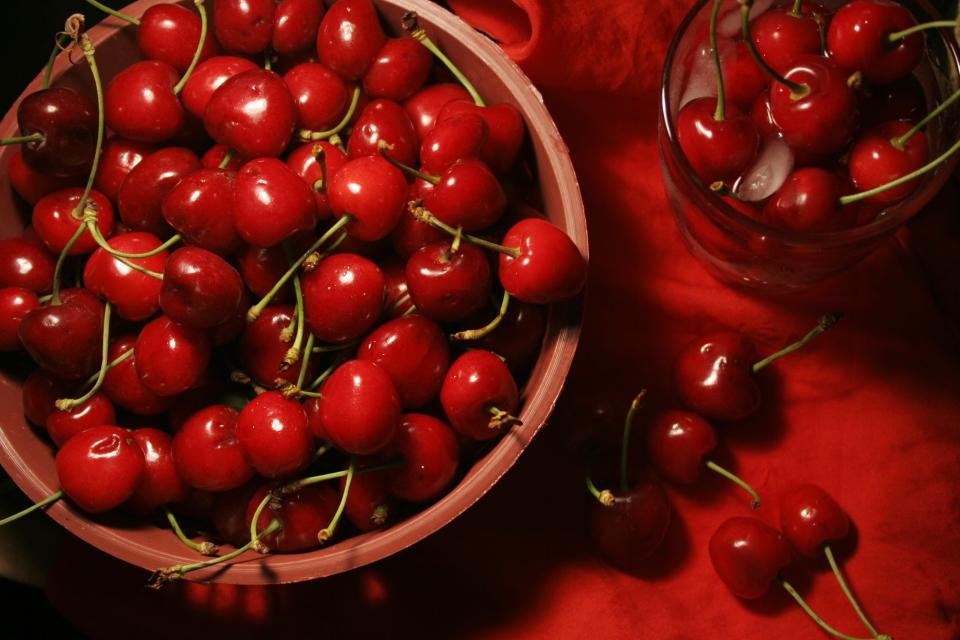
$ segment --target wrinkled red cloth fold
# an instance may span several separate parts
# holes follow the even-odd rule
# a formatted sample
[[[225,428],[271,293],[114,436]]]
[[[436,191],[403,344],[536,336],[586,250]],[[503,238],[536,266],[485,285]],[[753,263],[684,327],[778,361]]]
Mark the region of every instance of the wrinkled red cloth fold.
[[[765,501],[757,515],[776,524],[778,490],[805,481],[824,486],[852,516],[853,533],[835,548],[852,586],[879,630],[900,639],[948,640],[960,637],[960,361],[956,347],[960,264],[957,186],[951,185],[926,212],[857,268],[804,294],[768,297],[733,291],[715,282],[685,250],[663,194],[655,142],[660,68],[671,34],[687,7],[671,0],[449,0],[449,5],[470,23],[497,39],[541,89],[574,158],[587,209],[592,261],[586,326],[573,373],[554,420],[508,475],[477,506],[425,542],[375,565],[324,581],[266,588],[178,583],[157,594],[142,589],[145,573],[112,560],[73,540],[65,544],[47,588],[51,599],[82,630],[97,637],[257,638],[285,634],[361,638],[825,638],[781,590],[753,603],[738,600],[721,585],[708,561],[707,540],[722,520],[749,512],[744,496],[718,478],[705,478],[695,489],[670,489],[675,515],[664,548],[641,575],[625,575],[596,559],[585,537],[583,463],[572,451],[586,438],[599,432],[614,442],[630,397],[641,387],[649,388],[650,410],[671,404],[670,366],[680,348],[699,333],[722,326],[740,329],[755,337],[761,351],[771,351],[806,332],[823,311],[845,311],[844,321],[804,349],[763,371],[764,404],[758,415],[740,424],[721,426],[721,459],[757,487]],[[868,637],[824,563],[797,560],[785,573],[829,623],[852,636]]]

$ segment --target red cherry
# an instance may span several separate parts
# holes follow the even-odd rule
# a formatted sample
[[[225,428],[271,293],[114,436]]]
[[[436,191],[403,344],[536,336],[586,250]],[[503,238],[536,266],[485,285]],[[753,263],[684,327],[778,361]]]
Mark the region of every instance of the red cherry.
[[[100,364],[104,307],[94,295],[84,289],[67,289],[60,292],[61,304],[57,305],[49,304],[29,312],[20,323],[19,336],[24,347],[38,365],[64,379],[75,380],[84,378],[91,374]]]
[[[0,352],[16,351],[22,348],[18,332],[23,318],[31,311],[40,307],[40,301],[35,292],[19,287],[5,287],[0,290]]]
[[[216,144],[206,151],[201,158],[201,164],[204,169],[219,169],[221,164],[226,163],[223,169],[232,172],[237,172],[246,162],[246,160],[233,153],[231,149],[225,145],[220,144]]]
[[[340,77],[320,63],[305,63],[293,67],[283,77],[297,108],[297,127],[313,131],[324,131],[332,128],[345,116],[351,100],[351,93],[346,84]]]
[[[370,0],[338,0],[328,10],[321,21],[317,35],[317,51],[320,61],[339,75],[349,80],[359,80],[371,65],[387,40],[380,23],[377,11]]]
[[[185,242],[223,256],[229,255],[238,250],[242,244],[234,216],[234,196],[236,185],[236,172],[219,169],[201,169],[188,175],[169,191],[163,200],[161,208],[164,220],[183,236]]]
[[[613,565],[628,571],[637,570],[661,545],[669,528],[671,517],[671,507],[670,502],[661,484],[652,480],[644,480],[633,485],[627,492],[614,495],[612,504],[605,505],[596,500],[591,501],[588,524],[590,539],[603,557]]]
[[[511,295],[525,302],[540,304],[549,304],[574,297],[584,288],[587,275],[586,263],[579,249],[563,231],[551,223],[539,218],[527,218],[517,223],[508,230],[501,243],[505,247],[518,249],[520,255],[516,257],[502,253],[499,258],[499,276],[501,284]]]
[[[513,299],[509,304],[507,311],[497,328],[485,336],[469,343],[471,347],[481,348],[495,353],[504,359],[513,372],[525,371],[532,365],[541,349],[546,326],[546,320],[543,307]],[[469,329],[485,326],[492,318],[492,312],[484,316],[478,316],[478,321],[465,328]]]
[[[178,322],[197,328],[210,328],[228,321],[239,312],[244,296],[244,285],[239,273],[227,262],[215,254],[200,248],[192,247],[183,247],[174,252],[167,261],[164,268],[162,286],[159,293],[159,306],[167,316]]]
[[[406,36],[398,38],[389,38],[381,48],[363,77],[363,87],[366,94],[373,98],[386,98],[398,102],[407,99],[421,88],[428,79],[432,66],[433,59],[430,52],[412,37]]]
[[[848,169],[851,180],[857,191],[867,191],[909,174],[925,165],[931,159],[926,137],[922,131],[918,131],[912,135],[899,147],[899,138],[911,130],[912,125],[906,122],[892,121],[882,124],[858,138],[850,150],[848,161]],[[890,205],[906,198],[919,186],[921,179],[919,177],[898,186],[888,189],[868,198],[868,202],[882,206]]]
[[[443,231],[421,221],[410,215],[402,215],[399,220],[391,235],[391,240],[395,251],[400,258],[407,260],[419,249],[431,243],[443,240],[448,240],[449,236]],[[411,199],[419,199],[419,195],[411,194]],[[430,184],[425,181],[417,180],[426,184]]]
[[[780,517],[781,529],[794,548],[802,554],[812,558],[820,556],[826,543],[846,537],[849,529],[849,518],[833,498],[821,487],[811,484],[802,484],[780,494]]]
[[[432,174],[442,172],[457,160],[477,158],[488,136],[488,128],[484,119],[475,113],[463,113],[445,119],[423,136],[420,149],[421,171]]]
[[[47,419],[56,410],[55,403],[57,399],[68,397],[73,389],[72,384],[54,377],[41,369],[36,369],[27,377],[22,386],[21,392],[24,415],[32,424],[45,428]]]
[[[844,208],[840,206],[839,199],[842,194],[840,182],[835,174],[818,167],[803,167],[790,173],[781,187],[765,204],[763,210],[763,221],[773,227],[798,232],[812,232],[835,231],[850,227],[852,222]]]
[[[206,108],[214,92],[228,79],[243,72],[260,69],[255,63],[246,58],[235,56],[215,56],[198,64],[183,88],[181,96],[184,107],[192,116],[203,119]]]
[[[171,3],[161,3],[150,7],[142,14],[137,31],[137,45],[145,58],[162,61],[170,65],[180,73],[184,73],[192,62],[201,33],[201,21],[198,14],[182,6]],[[208,30],[201,52],[199,60],[204,61],[219,53],[219,46],[212,33]]]
[[[753,58],[745,42],[738,42],[721,61],[725,88],[725,96],[727,101],[738,106],[742,111],[748,111],[760,95],[764,93],[769,81],[769,76],[760,67]]]
[[[457,100],[470,101],[470,94],[460,84],[448,83],[439,83],[426,86],[405,101],[404,108],[413,124],[419,139],[423,140],[428,133],[433,129],[443,108],[449,103]]]
[[[248,484],[229,491],[216,494],[211,519],[220,538],[238,548],[250,541],[250,522],[246,517],[247,509],[256,488],[253,484]]]
[[[48,433],[55,444],[60,447],[77,434],[90,428],[105,425],[113,425],[116,421],[116,415],[113,405],[103,393],[96,393],[88,400],[82,404],[67,411],[55,410],[47,417],[46,426]]]
[[[254,69],[229,77],[210,97],[204,115],[204,124],[208,133],[215,141],[226,145],[245,158],[277,157],[285,150],[295,127],[297,110],[289,91],[281,76],[273,72],[260,69]]]
[[[724,521],[712,536],[709,542],[710,557],[716,573],[733,594],[743,599],[755,599],[765,595],[781,570],[792,561],[791,547],[782,533],[757,518],[735,517]]]
[[[418,310],[430,318],[439,322],[454,322],[464,319],[481,308],[487,303],[492,287],[489,262],[484,252],[471,244],[462,243],[456,252],[452,252],[450,240],[442,240],[423,247],[411,256],[406,265],[405,272],[409,293]]]
[[[253,477],[254,471],[247,461],[237,437],[236,431],[238,412],[227,405],[212,405],[193,414],[185,421],[173,439],[173,454],[175,463],[180,476],[186,484],[206,491],[221,492],[242,486]]]
[[[516,107],[506,103],[494,104],[481,107],[468,100],[455,100],[445,104],[438,117],[438,122],[462,113],[475,113],[484,118],[488,128],[488,137],[480,152],[480,157],[496,175],[503,175],[515,164],[524,139],[525,127],[522,115]]]
[[[268,306],[254,322],[249,324],[241,336],[240,347],[240,357],[244,372],[260,385],[270,388],[275,388],[287,383],[294,384],[298,377],[300,367],[280,368],[282,363],[291,345],[290,341],[284,341],[280,335],[290,326],[294,316],[293,306],[285,305]],[[311,380],[312,367],[305,378]]]
[[[318,222],[316,203],[313,192],[296,173],[280,160],[273,158],[261,158],[248,162],[238,173],[234,190],[234,214],[237,231],[246,242],[255,246],[268,247],[276,245],[300,231],[312,230]]]
[[[83,274],[84,286],[113,305],[119,317],[133,321],[145,320],[156,313],[159,308],[159,296],[163,282],[159,279],[136,270],[116,258],[101,247],[94,251],[85,265]],[[155,235],[141,232],[133,232],[111,238],[108,243],[112,249],[126,253],[145,253],[158,248],[162,243]],[[129,259],[128,262],[157,273],[162,273],[169,254],[164,250],[150,257]]]
[[[364,156],[379,155],[378,143],[382,140],[391,145],[390,156],[408,166],[416,162],[419,149],[419,140],[413,125],[405,111],[398,103],[385,99],[377,99],[370,102],[363,110],[355,125],[348,142],[348,157],[352,159]]]
[[[765,62],[778,72],[782,72],[800,55],[819,55],[821,51],[821,31],[815,14],[823,15],[824,11],[818,6],[804,2],[799,15],[794,15],[792,5],[769,10],[758,16],[753,22],[751,34],[755,47]]]
[[[860,71],[866,80],[878,84],[886,84],[908,76],[919,63],[923,55],[924,47],[923,35],[918,32],[890,43],[889,35],[916,25],[917,21],[909,10],[898,3],[886,0],[853,0],[840,8],[833,17],[827,33],[827,48],[833,61],[849,73]]]
[[[47,249],[56,254],[61,253],[78,228],[83,224],[82,220],[74,215],[83,195],[84,188],[77,187],[51,193],[40,200],[33,209],[32,225]],[[109,237],[114,224],[114,210],[108,199],[101,193],[91,189],[87,202],[87,207],[96,210],[98,216],[97,225],[103,237]],[[87,229],[80,235],[67,254],[71,256],[84,255],[94,250],[98,245]]]
[[[720,121],[715,118],[716,98],[704,97],[689,102],[680,110],[677,120],[677,135],[681,148],[698,177],[707,184],[720,180],[728,182],[734,180],[746,170],[756,157],[760,144],[760,137],[752,119],[731,105],[726,107],[725,117]]]
[[[452,363],[442,385],[440,397],[444,412],[453,428],[461,435],[476,441],[488,440],[501,435],[503,426],[510,423],[501,417],[514,416],[519,406],[519,394],[516,383],[505,363],[493,353],[481,350],[473,350],[465,353]]]
[[[476,159],[468,158],[455,161],[444,171],[439,181],[423,199],[424,206],[439,219],[453,227],[462,226],[465,232],[474,232],[492,226],[500,219],[506,207],[506,196],[498,181],[487,165]]]
[[[304,470],[312,461],[315,450],[312,434],[309,429],[306,411],[298,401],[286,398],[279,391],[269,391],[259,395],[248,403],[241,412],[237,421],[236,436],[247,459],[259,475],[269,478],[288,478]]]
[[[170,139],[184,126],[185,112],[173,90],[179,79],[178,71],[165,62],[148,60],[132,64],[116,75],[108,84],[104,96],[104,115],[107,125],[114,133],[129,139],[144,142],[160,142]]]
[[[22,137],[40,133],[42,139],[22,143],[21,148],[24,162],[38,173],[66,175],[80,175],[88,172],[93,156],[97,138],[97,108],[88,98],[70,88],[54,87],[31,93],[22,100],[17,110],[17,119]]]
[[[355,218],[346,227],[352,237],[369,242],[379,240],[390,234],[404,211],[407,203],[408,188],[403,173],[380,156],[367,156],[347,161],[332,177],[328,194],[331,210],[338,219],[349,213]]]
[[[142,452],[130,433],[116,426],[103,425],[90,428],[71,438],[56,454],[57,474],[64,493],[82,510],[89,513],[101,513],[119,506],[134,494],[143,477],[145,464]]]
[[[248,246],[241,250],[236,259],[238,268],[244,281],[251,292],[258,297],[264,297],[289,268],[289,263],[281,247],[264,248]],[[293,297],[292,282],[288,281],[277,293],[272,300],[275,303],[289,302]]]
[[[141,331],[136,342],[136,370],[143,384],[157,395],[170,396],[184,392],[192,387],[198,382],[205,371],[210,359],[211,349],[208,339],[202,331],[177,323],[166,316],[161,316],[149,322]]]
[[[381,268],[384,274],[386,287],[385,313],[388,318],[393,319],[405,316],[415,308],[409,295],[406,280],[404,263],[395,257],[387,259],[381,263]]]
[[[258,533],[266,530],[274,519],[278,519],[282,524],[282,528],[273,533],[260,539],[270,550],[280,552],[293,552],[309,550],[319,546],[317,533],[329,525],[339,505],[338,493],[328,484],[318,483],[305,486],[291,493],[283,494],[279,509],[275,510],[268,508],[263,509],[257,523]],[[264,486],[253,494],[246,512],[245,521],[249,524],[253,519],[257,508],[272,487]]]
[[[308,397],[304,403],[304,408],[307,414],[308,424],[317,442],[328,444],[329,442],[323,427],[320,411],[320,398],[316,397]]]
[[[272,38],[272,49],[281,55],[289,56],[308,51],[312,52],[315,46],[317,31],[324,12],[324,6],[322,0],[280,0],[275,8]]]
[[[388,374],[376,365],[362,360],[351,360],[338,367],[324,383],[321,389],[322,397],[318,406],[323,435],[340,450],[353,455],[368,455],[378,452],[388,445],[401,425],[401,403],[396,390]]]
[[[16,194],[30,205],[34,205],[42,198],[50,193],[71,187],[81,186],[83,180],[82,176],[58,176],[54,174],[46,174],[38,172],[24,162],[21,149],[17,149],[11,156],[8,164],[7,171],[11,186]]]
[[[723,420],[739,420],[753,413],[759,405],[761,396],[753,374],[752,366],[758,359],[754,346],[744,335],[731,331],[720,331],[693,341],[682,351],[674,369],[674,379],[677,391],[685,405],[705,417]]]
[[[177,470],[174,460],[172,438],[166,433],[154,428],[141,428],[133,431],[131,435],[142,451],[145,463],[144,476],[136,491],[126,504],[136,513],[145,514],[160,506],[182,501],[186,498],[187,488]]]
[[[368,532],[384,526],[387,522],[391,511],[391,499],[388,488],[389,471],[375,471],[356,474],[352,477],[349,493],[347,497],[344,509],[344,514],[353,525],[361,532]],[[341,496],[345,487],[346,479],[341,477],[339,489]]]
[[[307,326],[320,342],[340,343],[355,339],[366,333],[375,325],[383,310],[385,297],[385,281],[380,268],[370,260],[354,254],[335,254],[322,259],[316,267],[302,276],[304,314]]]
[[[764,91],[755,101],[750,111],[750,116],[760,135],[766,138],[780,135],[780,131],[773,119],[770,102],[770,95],[769,91]]]
[[[695,414],[686,411],[668,410],[657,414],[650,420],[646,432],[646,448],[648,459],[662,477],[672,482],[683,484],[693,484],[698,480],[704,467],[704,457],[717,447],[718,440],[715,430],[707,421]]]
[[[410,413],[403,416],[401,425],[394,442],[396,452],[404,461],[404,467],[392,475],[389,484],[389,490],[396,497],[407,502],[424,502],[435,499],[448,489],[456,474],[460,458],[459,447],[454,431],[445,423],[429,415]]]
[[[371,333],[360,346],[357,355],[358,359],[374,363],[386,372],[393,382],[404,409],[414,409],[424,406],[438,395],[449,365],[450,357],[447,337],[436,323],[422,316],[413,315],[386,322]]]
[[[172,398],[156,395],[141,382],[135,366],[136,352],[109,369],[104,379],[103,390],[109,399],[117,406],[136,415],[155,415],[165,412],[171,407]],[[111,340],[108,352],[108,360],[112,362],[123,354],[134,349],[137,335],[124,335]]]
[[[227,50],[249,54],[259,54],[271,44],[276,4],[275,0],[217,0],[214,4],[212,12],[212,27],[217,39]]]
[[[286,163],[296,174],[300,176],[313,192],[316,200],[318,217],[322,220],[332,216],[328,195],[329,181],[330,177],[336,174],[347,161],[347,156],[337,147],[325,141],[319,141],[301,145],[295,149],[287,156]],[[324,181],[324,171],[316,158],[317,153],[322,153],[325,170],[326,181]]]
[[[104,143],[93,187],[105,195],[112,201],[117,201],[121,185],[131,171],[135,167],[156,150],[155,145],[125,139],[119,136],[112,136]]]
[[[8,238],[0,240],[0,288],[17,287],[28,289],[38,293],[42,293],[51,289],[55,262],[55,258],[41,248],[20,238]]]

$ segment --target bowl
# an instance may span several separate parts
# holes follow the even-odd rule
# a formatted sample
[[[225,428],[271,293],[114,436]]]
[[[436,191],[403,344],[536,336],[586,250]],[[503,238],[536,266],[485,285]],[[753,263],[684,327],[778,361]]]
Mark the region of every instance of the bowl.
[[[581,302],[576,300],[551,307],[542,349],[525,386],[521,413],[522,425],[510,431],[470,467],[448,494],[414,515],[382,531],[359,535],[309,553],[259,556],[251,551],[234,563],[188,574],[186,578],[240,584],[263,584],[301,581],[341,573],[394,554],[440,529],[471,506],[506,473],[550,416],[570,367],[580,334]],[[374,0],[388,29],[398,32],[402,13],[415,10],[428,34],[472,80],[488,102],[509,102],[521,111],[528,129],[528,142],[537,163],[546,216],[567,232],[586,257],[588,250],[586,224],[576,176],[567,149],[534,86],[496,45],[449,12],[426,0]],[[0,361],[0,464],[32,501],[39,501],[59,489],[54,462],[55,451],[45,435],[27,425],[22,412],[18,363],[26,360],[20,353]],[[116,515],[92,518],[62,500],[47,508],[47,514],[70,532],[106,553],[148,570],[197,561],[199,557],[182,546],[170,531]],[[139,57],[134,28],[113,17],[87,31],[96,46],[98,64],[105,82]],[[29,219],[30,211],[13,193],[6,170],[0,176],[0,238],[18,235]],[[93,92],[89,71],[82,61],[74,66],[61,54],[53,70],[53,83]],[[6,114],[0,126],[0,136],[12,136],[16,130],[16,103]],[[136,17],[160,0],[139,0],[122,10]],[[0,166],[6,168],[15,149],[0,147]],[[42,87],[40,74],[23,92],[20,98]]]
[[[921,184],[908,198],[882,210],[868,224],[839,231],[811,233],[790,232],[768,226],[740,212],[725,202],[695,175],[678,142],[675,121],[684,96],[684,84],[688,79],[686,62],[707,31],[712,0],[698,0],[679,26],[668,51],[663,70],[659,119],[659,151],[666,192],[680,229],[689,249],[718,280],[738,287],[773,292],[802,289],[854,265],[873,251],[935,196],[948,178],[957,162],[956,155],[923,178]],[[929,63],[921,63],[915,74],[926,95],[928,111],[960,87],[960,50],[949,29],[925,31]],[[938,156],[960,138],[960,105],[956,103],[926,128],[932,158]],[[899,0],[921,23],[941,18],[936,10],[925,0]],[[727,0],[722,11],[735,10],[737,3]],[[842,3],[824,2],[828,8]]]

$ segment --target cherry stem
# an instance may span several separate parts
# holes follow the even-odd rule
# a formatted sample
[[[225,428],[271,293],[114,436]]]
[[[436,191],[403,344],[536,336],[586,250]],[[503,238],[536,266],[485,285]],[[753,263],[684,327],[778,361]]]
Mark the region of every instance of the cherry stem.
[[[441,221],[434,215],[426,209],[422,207],[420,201],[411,201],[408,205],[408,209],[413,216],[418,220],[443,231],[454,237],[462,233],[462,238],[478,246],[507,255],[516,259],[520,257],[521,253],[520,248],[512,248],[501,245],[470,234],[466,234]]]
[[[310,332],[307,337],[298,377],[296,384],[296,389],[298,390],[302,389],[306,376],[310,360],[312,355],[315,338],[314,334]]]
[[[585,478],[585,482],[588,490],[592,496],[598,500],[603,506],[611,507],[614,502],[615,498],[610,490],[601,490],[596,486],[591,477],[588,474]]]
[[[791,584],[781,577],[777,579],[783,587],[794,599],[807,614],[826,632],[842,640],[869,640],[854,637],[841,633],[829,625],[818,615],[814,612]]]
[[[57,57],[62,50],[66,47],[70,40],[70,36],[66,34],[58,34],[55,39],[55,44],[51,53],[44,71],[43,86],[44,89],[49,88],[54,64]]]
[[[62,489],[49,496],[41,501],[36,503],[17,513],[0,520],[0,527],[15,521],[58,500],[64,495]]]
[[[93,224],[91,230],[91,234],[100,246],[112,256],[116,258],[129,260],[147,258],[162,253],[182,240],[181,234],[175,234],[154,249],[145,252],[137,253],[131,253],[119,251],[110,246],[108,241],[104,238],[97,225]]]
[[[713,6],[710,17],[709,30],[709,39],[715,68],[717,83],[717,102],[714,117],[714,121],[723,121],[725,117],[725,87],[718,45],[717,30],[717,26],[719,11],[723,0],[714,0]]]
[[[250,540],[248,544],[259,553],[265,553],[269,552],[269,548],[261,542],[261,537],[257,532],[257,524],[263,511],[271,501],[278,500],[278,494],[275,489],[267,492],[256,508],[250,523]]]
[[[102,248],[115,259],[132,269],[144,274],[160,280],[163,280],[163,274],[153,271],[133,262],[122,254],[122,252],[117,252],[110,246],[108,241],[103,236],[98,227],[97,211],[91,207],[87,207],[84,212],[83,219],[83,223],[97,243]],[[146,253],[153,255],[157,253],[157,248]],[[171,242],[168,239],[167,244]]]
[[[84,0],[89,4],[95,7],[103,12],[115,17],[119,18],[131,24],[138,26],[141,24],[139,19],[109,7],[96,0]]]
[[[383,157],[389,162],[406,173],[422,179],[436,186],[441,180],[441,176],[434,175],[426,173],[404,164],[391,156],[386,152],[393,150],[394,146],[381,138],[378,142],[378,149]]]
[[[103,318],[101,354],[101,365],[95,381],[92,387],[84,394],[78,398],[64,398],[56,400],[55,405],[56,409],[63,411],[68,411],[82,405],[92,398],[95,393],[101,388],[109,365],[108,355],[111,313],[111,304],[107,302],[104,308]]]
[[[287,271],[257,304],[250,308],[247,315],[247,322],[252,322],[258,318],[264,309],[286,283],[300,268],[304,262],[341,229],[355,218],[350,214],[345,214],[311,245],[309,249],[296,259]]]
[[[328,526],[318,532],[317,537],[319,543],[324,544],[332,538],[335,533],[340,520],[344,511],[351,487],[355,468],[355,459],[351,458],[347,471],[339,505],[331,521]]]
[[[510,297],[508,292],[504,291],[501,303],[497,314],[491,321],[481,328],[457,332],[451,335],[451,339],[461,341],[471,341],[478,340],[488,335],[496,329],[502,321],[508,308]]]
[[[321,398],[323,394],[313,391],[321,385],[336,369],[344,359],[346,354],[342,352],[335,357],[333,361],[310,385],[309,390],[304,390],[301,386],[298,395],[306,397]]]
[[[219,547],[211,542],[205,541],[200,543],[196,542],[185,535],[174,513],[165,505],[164,510],[167,520],[176,536],[184,545],[196,552],[206,556],[213,556],[218,553]]]
[[[495,406],[490,406],[486,408],[491,417],[488,426],[491,429],[499,429],[515,425],[519,426],[523,424],[521,419]]]
[[[916,124],[909,130],[901,136],[891,139],[891,145],[895,148],[902,151],[907,141],[915,134],[936,118],[960,98],[960,89],[945,100]]]
[[[705,467],[717,473],[735,483],[750,495],[752,499],[750,508],[755,509],[759,508],[761,502],[759,494],[745,481],[733,473],[710,460],[705,460]]]
[[[86,33],[79,36],[80,45],[91,72],[94,81],[97,103],[98,124],[96,144],[91,168],[83,194],[73,214],[76,218],[80,219],[84,217],[87,210],[87,202],[95,180],[103,144],[104,132],[104,99],[102,83],[95,57],[95,48]]]
[[[86,228],[84,224],[80,224],[73,235],[68,241],[58,256],[54,271],[51,294],[51,304],[58,305],[61,303],[59,294],[61,285],[61,276],[62,270],[69,252],[73,246],[84,232]]]
[[[835,312],[824,315],[820,318],[816,327],[799,340],[755,363],[752,367],[753,373],[757,373],[765,367],[781,357],[796,351],[804,346],[813,339],[836,324],[844,315],[840,312]]]
[[[892,43],[924,30],[938,28],[957,28],[960,24],[958,21],[950,20],[942,20],[938,21],[934,21],[918,24],[897,32],[891,33],[888,37],[888,42]]]
[[[281,371],[285,370],[291,367],[299,361],[301,356],[301,349],[303,344],[305,319],[304,318],[304,307],[302,287],[299,275],[293,276],[293,283],[295,295],[295,337],[292,345],[288,350],[280,364]]]
[[[319,167],[321,172],[321,177],[313,185],[314,190],[318,192],[325,192],[327,189],[328,175],[327,177],[326,154],[325,149],[321,144],[316,143],[311,150],[312,156]]]
[[[727,184],[722,181],[715,181],[708,186],[710,190],[719,196],[732,198],[736,200],[741,200],[740,196],[730,188]]]
[[[316,353],[321,353],[342,351],[356,346],[359,342],[359,340],[352,340],[347,342],[329,345],[318,345],[314,346],[313,351]]]
[[[17,144],[32,142],[42,141],[45,139],[42,133],[37,132],[32,134],[5,138],[0,138],[0,146],[3,146]]]
[[[802,7],[801,7],[803,0],[794,0],[793,5],[791,9],[787,14],[798,18],[802,17]]]
[[[283,485],[276,490],[279,495],[287,495],[295,492],[307,486],[345,477],[349,474],[349,469],[345,469],[339,471],[327,473],[295,480]],[[356,468],[353,473],[364,473],[402,468],[404,464],[402,460],[392,462],[364,467]]]
[[[361,90],[359,86],[354,88],[350,105],[346,113],[340,122],[332,129],[324,131],[316,132],[306,129],[299,131],[300,140],[305,142],[323,140],[331,138],[345,128],[352,119],[359,101]]]
[[[375,527],[383,526],[387,521],[389,517],[389,506],[386,504],[379,504],[373,511],[371,517],[371,521]]]
[[[229,149],[221,161],[218,166],[219,169],[226,169],[229,164],[233,158],[235,153],[233,149]]]
[[[824,552],[833,573],[842,590],[858,616],[875,638],[880,636],[879,632],[871,623],[865,614],[854,596],[842,574],[829,545],[824,545]]]
[[[401,21],[402,26],[413,38],[417,40],[435,56],[457,79],[468,92],[476,105],[484,108],[486,104],[474,86],[456,66],[427,35],[424,29],[420,28],[417,13],[412,11],[404,14]]]
[[[951,147],[942,154],[922,167],[912,172],[901,177],[867,191],[855,193],[840,197],[839,202],[841,206],[849,204],[866,199],[890,189],[894,188],[924,175],[949,159],[955,153],[960,149],[960,140],[957,140]]]
[[[132,347],[107,364],[106,370],[108,371],[134,355],[135,349]],[[99,372],[89,377],[84,383],[81,388],[86,388],[96,383],[99,376]]]
[[[642,406],[647,390],[643,388],[631,402],[625,418],[621,445],[620,468],[620,490],[625,493],[629,487],[628,467],[629,451],[629,441],[636,412]]]
[[[389,308],[390,311],[394,311],[398,309],[412,300],[409,293],[405,293],[391,304]]]
[[[810,89],[809,85],[796,83],[787,79],[774,70],[770,65],[765,62],[757,50],[750,34],[749,15],[753,4],[753,0],[738,0],[740,5],[741,25],[744,41],[751,55],[759,66],[776,81],[786,86],[791,89],[791,99],[796,100],[802,99],[810,93]]]
[[[205,42],[208,28],[208,22],[206,10],[204,4],[204,0],[194,0],[194,3],[199,13],[201,25],[199,39],[193,56],[189,65],[183,75],[172,90],[174,95],[179,95],[188,81],[200,59]]]

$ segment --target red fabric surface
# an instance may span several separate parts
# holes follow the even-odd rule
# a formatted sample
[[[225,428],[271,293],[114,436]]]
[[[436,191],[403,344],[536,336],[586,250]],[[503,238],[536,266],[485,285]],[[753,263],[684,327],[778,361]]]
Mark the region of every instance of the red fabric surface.
[[[687,3],[615,0],[448,0],[465,19],[499,40],[539,87],[572,152],[588,209],[592,262],[586,329],[573,373],[556,417],[509,474],[480,503],[435,536],[390,559],[340,577],[299,585],[255,589],[178,583],[157,594],[142,589],[145,573],[114,561],[71,539],[64,544],[48,585],[49,598],[79,629],[98,637],[246,638],[293,633],[315,636],[457,638],[815,638],[823,635],[779,588],[755,603],[739,601],[715,578],[706,550],[708,537],[725,518],[749,512],[744,496],[718,478],[706,478],[695,489],[669,489],[675,513],[665,546],[643,575],[626,575],[596,560],[585,537],[583,463],[571,452],[590,432],[616,439],[628,400],[641,387],[648,387],[651,410],[671,403],[670,365],[680,348],[697,334],[723,325],[745,330],[765,352],[803,334],[823,311],[842,310],[847,316],[828,334],[763,373],[764,405],[755,418],[720,429],[726,445],[718,456],[752,482],[766,501],[758,515],[776,523],[778,489],[810,481],[824,486],[850,514],[855,529],[837,552],[853,587],[879,629],[898,638],[960,638],[960,375],[955,321],[960,308],[957,190],[952,184],[933,206],[862,265],[810,292],[775,298],[738,293],[713,281],[685,250],[663,195],[655,151],[658,74],[670,35]],[[786,573],[827,621],[851,635],[867,636],[824,564],[798,560]]]

